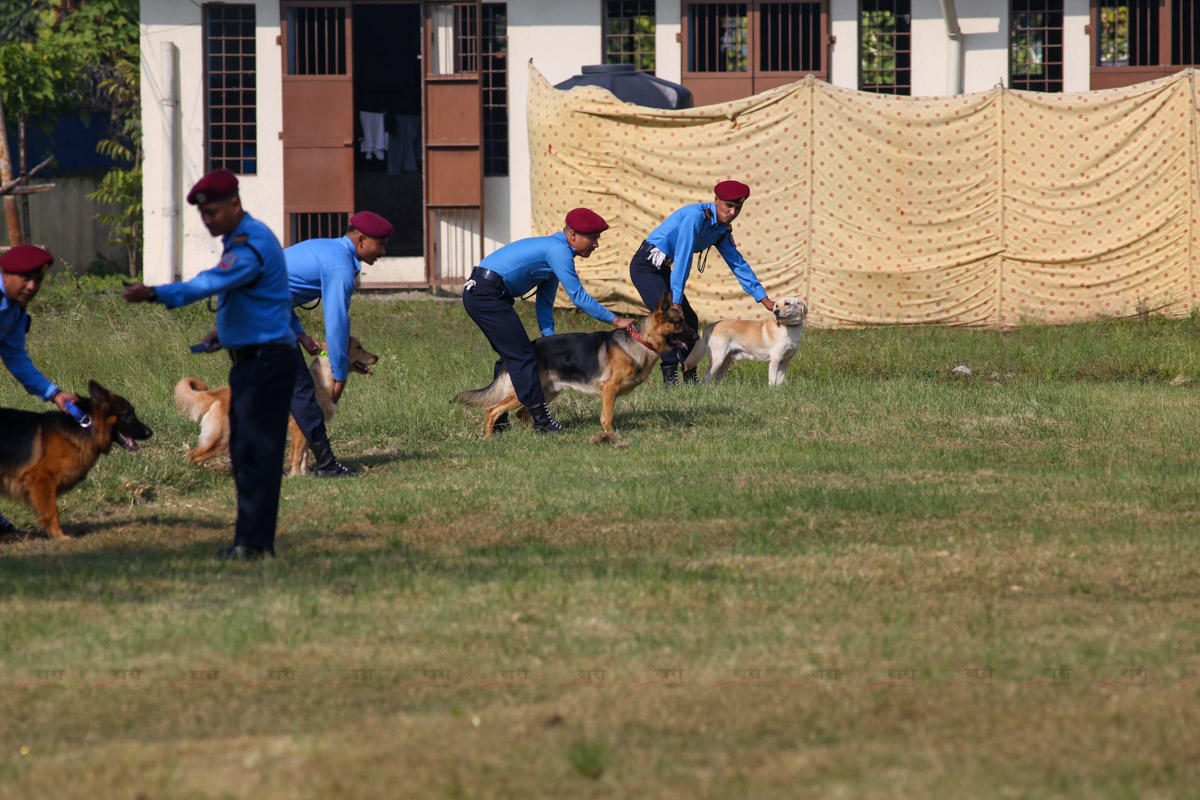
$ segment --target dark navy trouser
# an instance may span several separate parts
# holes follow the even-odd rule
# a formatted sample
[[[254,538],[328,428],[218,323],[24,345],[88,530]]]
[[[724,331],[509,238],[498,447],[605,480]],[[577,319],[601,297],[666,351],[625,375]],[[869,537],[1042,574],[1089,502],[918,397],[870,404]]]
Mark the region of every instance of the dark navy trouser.
[[[272,550],[276,531],[288,413],[288,398],[294,387],[296,355],[293,348],[263,352],[255,358],[233,365],[230,374],[230,451],[237,494],[237,516],[235,526],[234,545]]]
[[[535,350],[515,309],[513,298],[500,280],[479,280],[473,272],[472,280],[463,291],[463,302],[467,313],[485,335],[492,348],[499,356],[509,374],[518,398],[526,408],[536,408],[546,403],[539,378]]]
[[[656,309],[664,293],[670,291],[671,268],[665,261],[661,267],[655,267],[647,253],[647,249],[644,244],[634,256],[630,264],[630,278],[650,313]],[[684,294],[681,303],[684,319],[693,330],[700,331],[698,316]],[[677,349],[661,355],[661,364],[663,368],[680,363],[686,359],[686,352]]]
[[[307,365],[303,352],[297,347],[295,359],[296,363],[295,378],[290,407],[290,412],[307,440],[311,442],[315,433],[325,434],[324,414],[316,400],[315,384]]]

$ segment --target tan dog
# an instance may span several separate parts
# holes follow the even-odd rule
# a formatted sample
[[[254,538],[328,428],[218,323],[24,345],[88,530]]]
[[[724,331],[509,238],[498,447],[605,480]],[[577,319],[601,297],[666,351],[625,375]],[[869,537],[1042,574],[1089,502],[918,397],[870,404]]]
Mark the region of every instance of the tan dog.
[[[705,327],[695,348],[688,356],[684,365],[685,369],[694,369],[699,363],[706,350],[711,351],[711,362],[704,381],[721,381],[734,360],[747,359],[769,363],[769,385],[783,384],[787,369],[798,348],[798,341],[806,319],[807,307],[803,300],[789,296],[775,302],[773,321],[722,320]]]
[[[202,424],[198,445],[187,453],[187,459],[195,463],[200,463],[228,452],[230,390],[228,386],[210,390],[204,382],[196,378],[187,377],[180,380],[175,387],[175,402],[181,413]],[[327,423],[333,418],[337,405],[332,400],[333,377],[328,360],[325,356],[316,356],[308,368],[314,380],[316,399]],[[306,475],[308,454],[307,441],[293,418],[289,414],[290,462],[290,475]],[[367,351],[356,337],[351,334],[349,338],[348,353],[350,372],[371,375],[369,367],[378,362],[378,356]]]

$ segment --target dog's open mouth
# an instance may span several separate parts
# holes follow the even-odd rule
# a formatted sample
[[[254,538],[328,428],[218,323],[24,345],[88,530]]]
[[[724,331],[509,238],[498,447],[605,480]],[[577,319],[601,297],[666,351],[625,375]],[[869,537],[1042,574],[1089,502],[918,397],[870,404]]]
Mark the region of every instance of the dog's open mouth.
[[[139,446],[135,440],[121,432],[117,431],[117,441],[125,449],[131,452],[139,451]]]
[[[357,360],[354,360],[351,365],[352,369],[360,374],[373,375],[373,373],[369,366],[362,362]]]
[[[675,348],[686,351],[690,348],[691,342],[687,339],[676,337],[670,337],[668,341]]]

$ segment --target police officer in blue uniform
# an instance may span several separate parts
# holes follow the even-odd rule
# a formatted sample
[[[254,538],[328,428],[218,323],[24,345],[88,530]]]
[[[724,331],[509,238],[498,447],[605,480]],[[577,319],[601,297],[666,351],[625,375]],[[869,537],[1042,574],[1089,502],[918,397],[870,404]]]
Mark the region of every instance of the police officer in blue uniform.
[[[709,248],[715,246],[745,291],[770,312],[775,307],[752,270],[737,248],[732,235],[732,222],[739,216],[750,191],[746,184],[731,180],[718,183],[714,190],[714,202],[688,205],[675,211],[648,236],[631,260],[630,277],[647,308],[654,309],[665,291],[670,291],[674,305],[693,329],[700,330],[699,321],[684,293],[694,254],[704,252],[699,264],[699,271],[703,272]],[[679,350],[662,356],[660,366],[665,384],[670,386],[678,384],[678,365],[686,357]],[[698,383],[695,369],[684,372],[684,382]]]
[[[508,244],[484,258],[464,286],[463,301],[468,314],[484,333],[493,349],[500,357],[495,366],[494,377],[499,375],[502,367],[507,369],[518,397],[533,418],[534,430],[542,434],[557,434],[563,430],[548,410],[539,378],[535,350],[514,308],[514,299],[536,288],[535,313],[542,336],[555,333],[553,303],[560,283],[576,306],[597,320],[628,330],[635,321],[617,317],[593,298],[582,285],[575,271],[574,258],[589,258],[598,246],[599,235],[609,227],[602,217],[589,209],[577,208],[567,214],[565,229],[550,236],[528,238]],[[508,428],[507,414],[497,420],[496,431]]]
[[[152,287],[135,282],[128,285],[123,297],[130,302],[156,301],[174,308],[217,295],[217,328],[204,339],[211,351],[224,346],[231,358],[230,452],[237,492],[237,515],[233,545],[219,549],[217,558],[255,560],[273,554],[289,403],[295,379],[297,341],[290,325],[292,310],[283,250],[268,227],[242,210],[236,175],[224,169],[206,174],[189,192],[187,202],[196,205],[211,236],[221,236],[224,249],[219,264],[187,281]]]
[[[54,256],[43,248],[23,243],[10,249],[0,257],[0,358],[10,372],[31,395],[53,403],[66,412],[67,402],[78,402],[79,398],[72,393],[64,391],[50,381],[35,367],[26,351],[26,336],[32,321],[25,309],[39,291],[46,272],[54,260]],[[0,533],[27,533],[14,525],[0,512]]]
[[[387,240],[393,234],[393,227],[387,220],[367,210],[351,216],[346,235],[337,239],[310,239],[284,249],[293,306],[316,302],[323,304],[327,355],[334,380],[331,398],[335,404],[340,400],[348,375],[349,307],[363,261],[370,266],[385,253]],[[335,457],[327,435],[323,413],[316,399],[314,382],[302,355],[297,351],[296,375],[291,404],[291,413],[304,435],[316,459],[314,474],[319,477],[359,477],[363,472],[349,469]],[[314,356],[319,350],[317,343],[306,334],[298,317],[293,311],[290,325],[302,347]]]

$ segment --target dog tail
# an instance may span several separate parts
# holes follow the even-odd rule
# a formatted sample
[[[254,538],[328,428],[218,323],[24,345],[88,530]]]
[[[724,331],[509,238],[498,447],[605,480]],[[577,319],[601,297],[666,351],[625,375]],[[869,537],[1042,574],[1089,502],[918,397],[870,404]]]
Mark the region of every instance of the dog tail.
[[[205,382],[197,378],[185,377],[176,384],[174,392],[175,403],[180,412],[194,421],[199,422],[207,409],[207,405],[198,401],[197,393],[209,390]]]
[[[708,343],[713,331],[714,325],[710,324],[704,328],[685,360],[684,365],[684,370],[690,370],[694,369],[698,366],[708,349]]]
[[[461,392],[454,397],[454,401],[461,404],[481,408],[488,408],[497,404],[512,392],[512,384],[507,372],[503,372],[492,383],[483,388]]]

